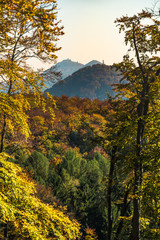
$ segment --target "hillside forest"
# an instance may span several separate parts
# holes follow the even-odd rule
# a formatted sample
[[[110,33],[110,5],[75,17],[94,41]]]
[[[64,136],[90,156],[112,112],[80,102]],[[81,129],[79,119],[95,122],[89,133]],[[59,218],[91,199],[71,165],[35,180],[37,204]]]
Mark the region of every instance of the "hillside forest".
[[[17,240],[43,240],[47,239],[68,240],[160,240],[160,131],[159,127],[160,119],[160,60],[159,56],[160,48],[160,30],[159,11],[153,10],[143,10],[131,17],[123,16],[115,21],[120,31],[124,33],[124,38],[129,50],[121,62],[113,65],[114,71],[120,72],[121,80],[113,86],[115,93],[114,98],[108,95],[105,100],[64,96],[53,96],[48,93],[43,94],[44,80],[41,74],[36,73],[27,66],[27,60],[35,57],[42,61],[54,61],[56,57],[56,52],[61,49],[56,44],[60,36],[64,34],[63,26],[57,20],[57,1],[49,0],[1,0],[0,5],[0,144],[0,239]]]
[[[104,100],[109,97],[106,95],[115,96],[115,92],[113,91],[112,86],[113,84],[118,83],[121,78],[121,77],[120,73],[114,70],[112,66],[108,66],[104,64],[93,64],[95,65],[85,67],[75,72],[70,76],[66,77],[65,79],[61,80],[56,83],[50,88],[45,90],[45,91],[54,96],[59,96],[60,98],[63,94],[67,96],[72,97],[76,96],[82,98],[97,99]]]

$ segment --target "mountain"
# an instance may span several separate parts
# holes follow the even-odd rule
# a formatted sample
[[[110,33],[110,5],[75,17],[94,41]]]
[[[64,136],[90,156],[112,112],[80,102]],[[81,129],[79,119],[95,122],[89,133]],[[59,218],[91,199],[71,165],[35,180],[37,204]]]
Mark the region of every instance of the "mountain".
[[[103,100],[107,97],[106,90],[111,96],[115,96],[111,85],[118,82],[120,79],[120,77],[117,72],[114,71],[111,67],[104,64],[98,64],[96,65],[88,66],[80,69],[72,74],[72,75],[59,82],[54,85],[49,89],[45,90],[48,92],[52,95],[58,96],[65,95],[70,97],[75,96],[83,98],[97,99]]]
[[[45,81],[45,85],[47,86],[42,89],[43,91],[47,88],[49,88],[53,86],[58,80],[61,80],[69,76],[74,72],[78,70],[83,67],[84,67],[84,65],[80,63],[72,61],[73,60],[67,59],[60,62],[48,69],[44,71],[42,75]]]
[[[50,72],[52,71],[53,73],[53,70],[59,72],[61,72],[62,76],[62,80],[63,79],[67,77],[73,73],[74,72],[78,70],[83,67],[84,67],[84,65],[78,62],[75,62],[69,59],[65,59],[67,60],[64,60],[56,64],[56,65],[45,71],[46,74],[46,72]]]
[[[99,61],[95,60],[93,60],[86,64],[85,65],[81,63],[72,61],[73,60],[67,59],[65,60],[64,60],[56,64],[53,68],[57,71],[62,73],[62,79],[64,79],[80,69],[88,66],[92,66],[96,64],[102,64]]]
[[[88,63],[84,65],[84,67],[91,66],[98,64],[102,64],[102,63],[96,60],[93,60]]]
[[[85,65],[81,63],[72,61],[73,60],[67,59],[60,62],[48,69],[43,72],[43,79],[44,77],[46,87],[49,88],[53,86],[57,81],[60,77],[60,79],[64,79],[69,76],[71,75],[78,70],[87,66],[91,66],[97,64],[102,64],[99,61],[95,60],[90,61],[90,62]],[[47,88],[43,88],[44,91]],[[59,72],[60,74],[59,76],[58,74]],[[57,74],[55,74],[56,72]]]

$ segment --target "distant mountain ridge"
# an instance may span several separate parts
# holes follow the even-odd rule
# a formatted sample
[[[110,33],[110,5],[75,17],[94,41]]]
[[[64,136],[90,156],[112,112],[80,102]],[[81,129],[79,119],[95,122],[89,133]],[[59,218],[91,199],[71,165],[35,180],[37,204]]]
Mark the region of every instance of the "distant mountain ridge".
[[[84,65],[84,67],[91,66],[98,64],[102,64],[102,63],[96,60],[93,60],[88,63]]]
[[[75,62],[69,59],[65,59],[67,60],[64,60],[60,62],[55,65],[55,70],[60,71],[62,74],[62,79],[66,78],[67,77],[76,71],[83,67],[84,67],[84,65],[78,62]]]
[[[112,66],[108,66],[104,64],[94,64],[91,66],[84,67],[75,72],[74,73],[63,80],[57,83],[50,88],[45,91],[49,92],[52,95],[62,97],[60,96],[65,95],[71,97],[75,96],[83,98],[98,99],[103,100],[107,98],[107,92],[112,96],[114,96],[114,92],[111,85],[115,83],[119,83],[120,77],[117,72],[110,67]]]
[[[45,83],[47,87],[52,87],[52,85],[56,83],[56,77],[54,73],[55,72],[60,72],[61,74],[61,79],[64,79],[80,69],[85,67],[87,66],[91,66],[97,64],[102,64],[99,61],[95,60],[93,60],[86,64],[85,65],[81,63],[72,61],[72,60],[68,58],[62,61],[57,63],[57,64],[52,67],[48,69],[43,72],[43,76],[45,80]],[[51,80],[53,81],[50,81]]]

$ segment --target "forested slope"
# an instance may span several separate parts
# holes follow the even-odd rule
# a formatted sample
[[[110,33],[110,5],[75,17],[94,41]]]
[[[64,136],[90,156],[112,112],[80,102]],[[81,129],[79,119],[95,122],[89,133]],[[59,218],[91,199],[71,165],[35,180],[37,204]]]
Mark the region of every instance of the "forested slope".
[[[121,77],[120,76],[116,71],[109,66],[102,64],[97,64],[92,66],[88,66],[79,70],[75,72],[70,76],[61,81],[54,84],[52,88],[47,89],[46,92],[48,92],[52,95],[62,97],[60,96],[65,95],[71,97],[75,96],[83,98],[98,99],[103,100],[107,98],[107,93],[113,96],[115,95],[112,84],[118,83]]]
[[[160,48],[160,30],[159,11],[143,11],[131,17],[122,17],[116,20],[120,32],[124,30],[125,43],[129,45],[127,54],[123,57],[123,61],[114,65],[114,73],[106,65],[95,65],[95,67],[87,67],[73,74],[68,82],[71,89],[78,86],[83,94],[80,98],[76,96],[70,97],[63,95],[59,97],[41,93],[44,86],[44,80],[41,75],[30,70],[27,66],[27,59],[35,57],[43,61],[56,59],[56,51],[60,49],[55,43],[63,33],[63,28],[57,20],[57,10],[56,1],[48,0],[32,0],[24,1],[15,0],[5,1],[1,0],[0,5],[0,89],[3,89],[0,93],[0,238],[9,240],[28,239],[91,240],[95,239],[104,240],[142,240],[160,240],[160,110],[160,60],[159,56]],[[103,82],[112,84],[120,71],[122,80],[114,85],[117,94],[104,101],[99,100],[97,91]],[[74,79],[77,75],[81,77],[83,83],[81,88],[78,81],[79,77]],[[87,74],[89,69],[88,77],[84,79],[83,71]],[[94,77],[94,84],[90,81],[90,77]],[[103,76],[108,73],[108,80]]]

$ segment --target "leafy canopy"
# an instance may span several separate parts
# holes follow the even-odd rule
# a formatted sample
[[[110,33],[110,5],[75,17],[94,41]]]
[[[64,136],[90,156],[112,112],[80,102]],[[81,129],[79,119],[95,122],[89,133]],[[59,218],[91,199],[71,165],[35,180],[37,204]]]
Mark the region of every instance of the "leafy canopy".
[[[0,215],[1,223],[7,223],[9,228],[9,237],[12,236],[12,239],[38,239],[36,240],[45,239],[65,239],[63,240],[76,239],[80,236],[79,225],[76,221],[72,220],[72,221],[61,211],[49,205],[43,203],[38,199],[34,196],[36,192],[35,187],[33,182],[28,179],[27,175],[23,172],[21,168],[15,164],[8,161],[9,156],[5,154],[1,153],[0,157]]]
[[[6,134],[6,130],[12,131],[12,134],[18,131],[25,136],[28,137],[30,133],[26,111],[30,109],[31,105],[25,94],[34,93],[35,98],[34,103],[38,105],[42,105],[45,110],[45,103],[41,96],[41,88],[44,84],[43,79],[37,74],[30,70],[27,66],[27,60],[30,58],[37,58],[43,61],[55,60],[56,58],[55,52],[60,49],[55,46],[59,36],[63,34],[62,27],[59,27],[56,18],[57,14],[56,9],[56,1],[48,0],[16,0],[6,1],[2,0],[0,3],[0,75],[0,107],[1,115],[0,119],[1,127],[1,144],[0,151],[3,151],[4,139]],[[50,104],[54,104],[53,99]]]

